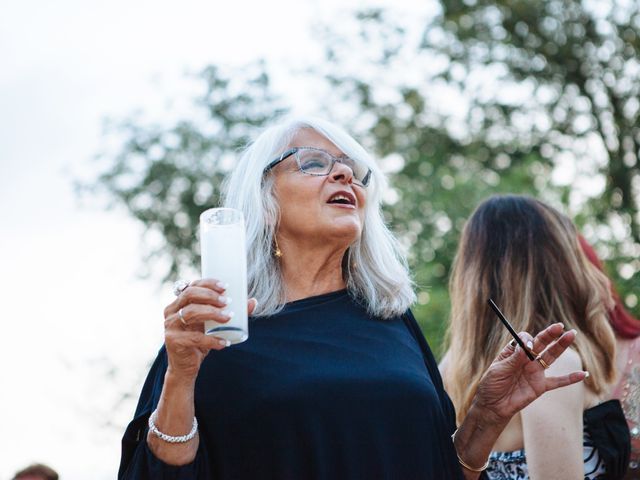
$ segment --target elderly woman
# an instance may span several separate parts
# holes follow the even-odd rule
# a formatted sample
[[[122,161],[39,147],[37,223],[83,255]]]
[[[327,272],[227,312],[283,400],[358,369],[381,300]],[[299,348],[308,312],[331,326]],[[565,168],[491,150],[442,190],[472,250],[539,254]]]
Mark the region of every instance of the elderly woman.
[[[397,243],[384,224],[379,201],[386,179],[363,148],[341,129],[318,119],[295,119],[266,130],[243,154],[227,185],[225,205],[243,210],[247,223],[250,340],[226,349],[226,341],[202,334],[205,319],[226,322],[224,279],[195,280],[164,310],[165,341],[143,387],[136,414],[124,436],[119,479],[474,479],[482,473],[492,446],[513,415],[545,392],[584,380],[585,372],[578,371],[546,378],[541,363],[529,361],[522,348],[507,344],[487,370],[472,404],[457,430],[454,409],[442,385],[436,362],[409,309],[414,300],[411,280]],[[550,365],[573,341],[576,334],[555,323],[533,338],[523,331],[521,339]]]

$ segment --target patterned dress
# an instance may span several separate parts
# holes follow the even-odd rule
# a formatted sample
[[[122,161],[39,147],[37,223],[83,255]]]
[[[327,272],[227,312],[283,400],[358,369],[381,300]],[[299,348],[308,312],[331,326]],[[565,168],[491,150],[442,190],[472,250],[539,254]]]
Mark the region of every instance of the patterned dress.
[[[524,449],[507,452],[492,452],[489,465],[486,471],[490,480],[528,480],[529,478],[527,463]],[[589,434],[585,430],[583,443],[584,477],[585,480],[605,479],[606,469],[604,463],[600,458],[597,450],[591,441]]]

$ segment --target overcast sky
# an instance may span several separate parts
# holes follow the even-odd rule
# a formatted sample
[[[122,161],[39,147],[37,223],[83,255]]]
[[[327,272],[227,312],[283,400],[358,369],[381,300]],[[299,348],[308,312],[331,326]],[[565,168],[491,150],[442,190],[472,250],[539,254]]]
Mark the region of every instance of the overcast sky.
[[[95,205],[80,206],[71,187],[75,175],[93,173],[92,157],[101,147],[101,121],[106,117],[122,118],[138,108],[147,112],[147,118],[161,118],[166,99],[192,95],[184,71],[196,72],[207,64],[239,65],[261,57],[280,63],[311,59],[321,51],[313,40],[310,24],[318,19],[337,21],[345,7],[363,4],[355,0],[274,0],[269,2],[241,0],[231,2],[122,0],[95,2],[84,0],[25,0],[0,4],[0,251],[0,300],[2,332],[0,336],[0,478],[10,478],[17,470],[34,461],[46,462],[59,471],[63,480],[113,479],[118,465],[121,433],[132,414],[147,365],[162,342],[162,309],[173,297],[168,289],[159,289],[157,281],[137,279],[141,260],[140,227],[121,210],[107,212]],[[134,397],[123,402],[118,401],[126,391]],[[375,4],[399,4],[390,0]]]

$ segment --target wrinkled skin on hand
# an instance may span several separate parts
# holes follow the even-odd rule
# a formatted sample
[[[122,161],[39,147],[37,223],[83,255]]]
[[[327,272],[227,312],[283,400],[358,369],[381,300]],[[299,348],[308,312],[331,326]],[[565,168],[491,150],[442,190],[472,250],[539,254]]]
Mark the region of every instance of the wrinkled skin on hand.
[[[495,422],[505,424],[518,412],[548,391],[579,382],[587,376],[587,372],[573,372],[569,374],[555,377],[545,375],[545,369],[539,361],[531,361],[520,346],[509,344],[503,349],[484,374],[479,384],[474,403],[495,418]],[[533,338],[527,332],[522,332],[518,335],[530,349],[539,353],[544,362],[550,366],[573,342],[577,333],[573,330],[564,332],[562,324],[557,323],[548,327]]]

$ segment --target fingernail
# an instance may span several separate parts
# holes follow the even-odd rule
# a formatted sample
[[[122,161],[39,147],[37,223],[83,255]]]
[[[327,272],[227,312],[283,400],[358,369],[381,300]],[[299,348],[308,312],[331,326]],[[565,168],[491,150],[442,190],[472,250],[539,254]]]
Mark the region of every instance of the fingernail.
[[[216,284],[217,287],[223,289],[227,290],[226,289],[228,286],[228,284],[221,281],[218,281]]]
[[[532,350],[533,348],[533,344],[531,340],[527,341],[526,345],[528,349]]]
[[[576,336],[577,334],[577,333],[576,329],[571,329],[570,332],[573,332]]]
[[[220,301],[218,302],[225,304],[223,305],[227,305],[231,303],[231,299],[227,297],[223,296],[219,296],[218,300]]]
[[[258,300],[254,298],[254,303],[255,301],[254,308],[254,309],[257,308],[258,304],[259,304]]]
[[[221,338],[217,340],[220,346],[226,347],[230,346],[230,341],[226,339],[221,339]]]
[[[233,318],[235,314],[233,311],[227,310],[223,310],[221,313],[229,318]]]
[[[563,323],[562,322],[558,322],[555,324],[559,325],[564,329],[565,327]]]
[[[590,373],[588,371],[584,371],[585,375],[585,379],[586,378],[590,377]]]

